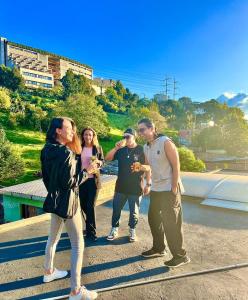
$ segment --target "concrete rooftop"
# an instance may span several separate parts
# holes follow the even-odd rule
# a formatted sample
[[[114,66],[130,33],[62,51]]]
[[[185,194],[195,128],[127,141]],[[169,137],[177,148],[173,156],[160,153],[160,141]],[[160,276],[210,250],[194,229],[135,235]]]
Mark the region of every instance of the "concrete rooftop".
[[[84,267],[82,271],[82,283],[91,289],[99,289],[121,284],[196,271],[229,265],[248,262],[248,217],[247,213],[211,207],[201,206],[197,200],[188,198],[183,200],[184,218],[185,244],[192,262],[180,268],[168,271],[163,265],[163,261],[170,257],[145,260],[140,256],[141,252],[151,246],[151,236],[147,220],[147,211],[149,199],[144,198],[141,205],[141,217],[137,230],[139,241],[135,243],[128,243],[128,206],[123,212],[119,239],[111,243],[106,241],[105,236],[109,233],[111,216],[111,201],[97,207],[97,223],[99,240],[95,243],[87,243],[84,258]],[[1,234],[0,249],[0,299],[41,299],[68,294],[70,285],[69,278],[46,284],[42,283],[44,252],[47,236],[49,221],[18,228]],[[99,294],[99,299],[116,299],[120,300],[135,299],[202,300],[229,299],[248,300],[248,267],[235,270],[168,281],[112,291]],[[64,233],[58,246],[55,262],[57,268],[70,269],[70,246],[67,234]]]

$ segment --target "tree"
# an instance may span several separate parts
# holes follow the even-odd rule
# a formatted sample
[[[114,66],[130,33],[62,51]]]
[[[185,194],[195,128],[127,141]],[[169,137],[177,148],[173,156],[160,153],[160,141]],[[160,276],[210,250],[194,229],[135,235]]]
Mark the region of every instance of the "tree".
[[[191,113],[193,112],[195,108],[193,103],[191,99],[192,98],[186,97],[182,97],[178,99],[179,104],[181,105],[184,111],[191,112]]]
[[[4,131],[1,127],[0,130],[0,181],[2,181],[8,179],[17,177],[23,174],[24,168],[24,164],[21,158],[17,148],[12,145],[7,139]]]
[[[72,95],[79,94],[79,93],[90,96],[94,96],[95,92],[91,85],[91,83],[89,79],[82,75],[80,75],[74,74],[72,70],[68,70],[65,75],[61,80],[62,84],[64,88],[64,99]]]
[[[123,99],[122,95],[119,95],[116,90],[112,87],[108,87],[105,92],[104,95],[100,95],[96,97],[98,103],[102,105],[104,110],[108,112],[122,112],[122,113],[126,111],[126,105]]]
[[[149,107],[142,107],[134,108],[134,107],[130,109],[130,115],[132,122],[133,120],[133,125],[136,125],[139,120],[143,118],[147,118],[151,119],[154,123],[156,128],[159,133],[163,133],[167,127],[166,119],[159,113],[158,105],[154,102],[153,102],[151,103],[150,103]]]
[[[202,130],[199,134],[194,137],[193,138],[193,145],[202,149],[202,151],[217,149],[224,149],[225,147],[224,138],[222,128],[218,126],[213,126],[215,127],[209,127]]]
[[[53,113],[53,116],[64,116],[71,117],[75,121],[77,126],[80,132],[84,127],[91,126],[99,135],[103,137],[108,135],[110,129],[109,128],[107,118],[107,114],[103,110],[101,105],[98,105],[94,97],[90,97],[85,95],[79,94],[71,96],[63,102],[59,102]]]
[[[9,90],[3,87],[0,87],[0,111],[1,109],[6,110],[8,110],[10,108],[11,104],[11,100]]]
[[[20,125],[37,130],[43,131],[42,130],[42,123],[46,118],[47,114],[46,112],[41,109],[43,108],[38,107],[33,104],[26,104],[25,109],[25,115],[24,119],[20,123]]]
[[[1,64],[0,69],[0,86],[6,87],[8,89],[15,91],[24,87],[24,80],[20,73],[18,69],[14,67],[13,69],[5,66]]]
[[[123,97],[126,93],[126,90],[120,80],[117,80],[115,84],[114,85],[114,89],[117,93],[117,94],[123,98]]]

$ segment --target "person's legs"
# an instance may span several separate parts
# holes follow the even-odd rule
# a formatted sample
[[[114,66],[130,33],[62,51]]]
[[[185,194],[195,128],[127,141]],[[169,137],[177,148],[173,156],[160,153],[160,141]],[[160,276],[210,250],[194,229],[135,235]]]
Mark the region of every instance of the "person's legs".
[[[79,186],[79,194],[80,202],[81,210],[82,210],[84,214],[86,214],[86,210],[87,196],[87,181],[88,181],[87,179],[84,183]]]
[[[81,286],[81,274],[83,255],[84,246],[84,242],[82,232],[82,217],[80,209],[79,208],[73,218],[65,220],[65,225],[70,239],[71,247],[71,289],[72,291],[79,290]]]
[[[161,200],[159,196],[159,192],[157,192],[151,191],[150,196],[150,204],[148,214],[148,220],[153,239],[153,249],[158,252],[161,252],[165,250],[164,236],[164,232],[161,213],[160,202]]]
[[[183,239],[182,220],[182,216],[181,195],[179,191],[176,196],[171,192],[161,192],[161,200],[162,220],[166,238],[167,240],[168,246],[174,258],[180,258],[186,256],[186,252],[183,246]]]
[[[139,210],[141,199],[142,197],[138,195],[128,195],[128,200],[130,213],[129,218],[129,222],[128,224],[131,229],[135,229],[136,226],[138,222],[139,216]]]
[[[54,214],[51,214],[51,220],[49,237],[46,245],[45,256],[45,263],[44,265],[46,274],[50,274],[53,272],[54,268],[54,259],[56,248],[57,245],[60,238],[61,234],[63,228],[64,220],[58,216]]]
[[[96,193],[97,189],[96,188],[95,179],[93,178],[88,180],[87,188],[88,187],[87,193],[86,212],[86,227],[87,235],[90,236],[95,236],[96,234],[96,230],[95,211]]]
[[[121,212],[127,200],[127,196],[125,194],[119,193],[115,193],[113,200],[113,205],[112,222],[112,227],[119,227],[119,222],[121,214]]]

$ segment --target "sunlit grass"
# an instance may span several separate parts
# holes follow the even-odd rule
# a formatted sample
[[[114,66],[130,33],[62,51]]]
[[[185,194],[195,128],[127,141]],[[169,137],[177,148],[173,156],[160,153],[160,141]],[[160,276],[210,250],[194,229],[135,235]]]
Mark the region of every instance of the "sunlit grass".
[[[21,183],[37,179],[35,175],[40,169],[40,151],[44,144],[45,138],[45,134],[35,131],[27,130],[20,128],[11,130],[5,128],[6,135],[9,141],[13,143],[17,148],[21,155],[24,161],[25,165],[24,171],[24,175],[13,179],[3,180],[5,181],[0,182],[0,185],[7,186]]]

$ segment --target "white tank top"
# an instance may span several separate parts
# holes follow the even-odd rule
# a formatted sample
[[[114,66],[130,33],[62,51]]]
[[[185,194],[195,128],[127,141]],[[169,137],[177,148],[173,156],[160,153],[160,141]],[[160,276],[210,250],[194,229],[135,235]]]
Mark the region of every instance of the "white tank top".
[[[164,146],[165,142],[170,139],[166,136],[160,136],[150,144],[144,144],[144,152],[148,161],[149,165],[151,166],[152,176],[152,182],[151,191],[170,191],[172,187],[172,168],[168,159],[165,153]],[[179,182],[181,193],[185,191],[184,190],[180,177]]]

